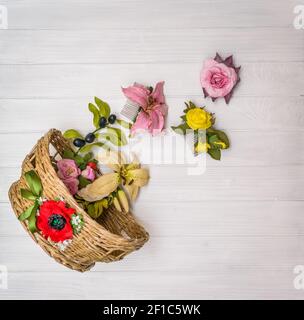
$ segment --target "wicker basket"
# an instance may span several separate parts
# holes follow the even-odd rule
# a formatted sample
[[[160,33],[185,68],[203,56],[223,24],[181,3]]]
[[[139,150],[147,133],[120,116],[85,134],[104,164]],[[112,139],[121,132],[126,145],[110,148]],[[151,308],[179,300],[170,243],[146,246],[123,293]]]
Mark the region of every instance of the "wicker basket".
[[[22,172],[21,177],[17,182],[13,183],[9,191],[9,197],[13,208],[17,217],[28,207],[32,204],[28,201],[20,196],[20,188],[26,187],[26,183],[24,177],[24,173],[33,169],[37,172],[42,182],[44,196],[49,199],[54,199],[59,196],[64,197],[66,203],[83,215],[84,225],[80,233],[74,236],[72,243],[63,251],[59,250],[57,246],[52,244],[37,232],[33,234],[28,230],[27,222],[21,222],[32,238],[52,257],[58,262],[71,269],[83,272],[89,270],[97,262],[110,262],[119,260],[133,251],[142,247],[145,242],[149,239],[149,235],[142,226],[137,223],[132,213],[126,213],[120,212],[111,207],[97,220],[92,219],[78,204],[61,180],[58,177],[53,165],[55,159],[59,159],[65,149],[70,148],[68,143],[63,137],[60,131],[52,129],[43,137],[38,142],[31,152],[25,159],[22,165]]]

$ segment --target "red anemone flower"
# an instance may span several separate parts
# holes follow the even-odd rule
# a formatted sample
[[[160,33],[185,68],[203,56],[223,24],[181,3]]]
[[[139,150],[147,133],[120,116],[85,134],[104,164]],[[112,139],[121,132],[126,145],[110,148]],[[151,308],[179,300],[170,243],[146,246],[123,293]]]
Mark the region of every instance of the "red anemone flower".
[[[49,200],[42,203],[39,210],[39,214],[37,217],[37,227],[42,233],[45,238],[49,238],[55,242],[61,242],[65,240],[71,239],[73,236],[73,229],[71,223],[71,216],[77,211],[73,208],[67,208],[64,202],[60,201]]]

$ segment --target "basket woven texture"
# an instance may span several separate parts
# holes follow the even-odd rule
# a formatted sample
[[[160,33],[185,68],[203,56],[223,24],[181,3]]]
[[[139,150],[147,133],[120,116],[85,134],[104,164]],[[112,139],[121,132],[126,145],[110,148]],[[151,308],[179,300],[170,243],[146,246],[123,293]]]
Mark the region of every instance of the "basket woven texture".
[[[55,159],[60,159],[64,150],[70,148],[69,144],[58,130],[52,129],[43,137],[38,142],[31,152],[25,159],[22,165],[22,171],[21,178],[10,187],[9,196],[12,206],[17,217],[29,207],[33,203],[21,197],[20,188],[27,188],[24,173],[30,170],[35,170],[42,182],[43,188],[43,195],[49,199],[54,199],[58,197],[63,197],[69,206],[75,208],[77,212],[83,214],[84,225],[80,233],[74,236],[72,242],[63,252],[55,245],[51,243],[38,232],[32,234],[28,229],[26,221],[21,222],[32,238],[52,257],[58,262],[71,269],[83,272],[89,270],[97,262],[111,262],[120,260],[128,254],[142,247],[145,242],[149,239],[149,235],[141,225],[137,223],[132,213],[119,212],[115,208],[111,207],[96,220],[92,219],[77,203],[64,184],[58,177],[54,167]]]

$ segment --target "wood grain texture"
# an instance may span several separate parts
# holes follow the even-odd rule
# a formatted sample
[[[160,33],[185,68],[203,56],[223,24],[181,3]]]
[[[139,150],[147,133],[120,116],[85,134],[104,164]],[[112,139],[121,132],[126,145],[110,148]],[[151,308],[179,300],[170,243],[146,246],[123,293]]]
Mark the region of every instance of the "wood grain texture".
[[[167,63],[201,63],[204,57],[213,56],[220,46],[226,49],[221,54],[226,55],[235,52],[246,62],[254,61],[303,61],[304,45],[301,34],[294,29],[260,29],[250,28],[242,29],[226,28],[222,30],[215,29],[181,30],[106,30],[82,30],[72,31],[42,30],[18,31],[10,30],[9,32],[3,31],[1,36],[4,42],[10,45],[4,46],[0,52],[0,63],[22,64],[69,63],[154,63],[158,62]],[[97,43],[103,38],[102,45]]]
[[[170,97],[167,97],[167,103],[169,107],[168,124],[178,124],[178,118],[185,107],[184,102],[190,100],[194,101],[199,105],[205,105],[208,110],[216,113],[216,127],[228,130],[237,130],[254,131],[258,130],[272,132],[300,131],[304,130],[304,116],[303,112],[304,96],[286,97],[234,97],[233,103],[227,107],[223,100],[217,101],[215,106],[210,100],[205,100],[199,96]],[[78,129],[84,132],[92,130],[92,125],[91,116],[87,107],[89,101],[93,101],[93,97],[83,97],[79,98],[58,98],[50,99],[46,98],[12,99],[0,99],[0,104],[1,122],[0,133],[22,133],[45,132],[46,128],[58,127],[64,130],[70,127],[72,123],[81,124]],[[114,111],[119,112],[126,101],[122,95],[118,98],[108,98],[107,101],[111,106]],[[16,111],[14,117],[14,126],[12,126],[10,109]],[[37,112],[45,116],[40,121],[36,121]],[[100,89],[97,95],[104,99],[103,93]]]
[[[185,99],[192,96],[203,97],[199,81],[199,75],[202,65],[201,63],[185,64],[174,63],[170,64],[164,63],[160,64],[130,64],[93,65],[89,64],[67,65],[0,65],[0,79],[1,87],[0,98],[73,98],[86,97],[90,99],[96,95],[101,96],[105,99],[112,97],[122,97],[120,86],[128,86],[135,81],[149,85],[154,84],[161,79],[166,81],[165,92],[168,96],[179,96]],[[270,97],[299,96],[304,95],[304,82],[303,78],[304,68],[304,62],[290,62],[274,63],[264,62],[242,63],[238,60],[237,63],[242,65],[241,79],[242,83],[236,91],[234,96],[249,96]],[[221,102],[215,102],[215,107]]]
[[[253,1],[235,0],[229,0],[229,4],[224,0],[187,0],[186,6],[184,0],[156,0],[152,1],[132,0],[113,0],[109,1],[91,0],[84,2],[80,0],[29,0],[25,1],[15,0],[2,0],[1,3],[7,5],[10,11],[10,29],[62,29],[67,30],[100,29],[152,29],[175,28],[183,29],[198,28],[210,28],[214,29],[230,27],[242,28],[253,27],[292,27],[293,9],[302,0],[257,0]]]
[[[251,299],[304,299],[304,291],[293,289],[294,265],[304,265],[304,155],[303,150],[304,130],[304,32],[293,28],[293,7],[304,0],[154,0],[113,0],[109,1],[89,0],[85,2],[78,0],[3,0],[0,4],[7,5],[9,14],[9,30],[0,30],[0,263],[7,266],[9,273],[8,290],[0,290],[0,299],[16,298],[45,299],[171,299]],[[207,160],[206,172],[200,176],[188,176],[186,165],[150,165],[151,181],[142,191],[133,209],[138,218],[150,232],[151,239],[143,249],[116,263],[98,265],[89,273],[79,274],[64,268],[50,259],[27,235],[15,217],[8,202],[7,192],[11,183],[19,178],[21,161],[42,134],[52,127],[64,130],[74,126],[88,132],[92,123],[87,110],[87,103],[96,95],[108,101],[115,111],[119,112],[124,102],[120,87],[129,85],[135,81],[153,85],[160,80],[166,80],[165,91],[169,108],[168,125],[176,124],[183,109],[183,102],[190,99],[216,113],[217,128],[226,130],[232,142],[231,149],[224,152],[222,162]],[[221,101],[204,100],[199,82],[199,74],[203,60],[214,55],[217,50],[224,55],[234,54],[236,63],[242,66],[241,81],[228,107]]]

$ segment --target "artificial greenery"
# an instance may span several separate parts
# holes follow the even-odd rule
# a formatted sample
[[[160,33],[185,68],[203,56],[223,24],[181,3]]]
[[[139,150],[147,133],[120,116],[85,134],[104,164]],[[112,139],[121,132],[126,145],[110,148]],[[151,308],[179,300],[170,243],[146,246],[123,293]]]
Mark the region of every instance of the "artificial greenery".
[[[230,144],[229,140],[226,134],[222,131],[214,128],[215,119],[214,114],[210,113],[204,109],[206,107],[197,107],[193,102],[189,101],[189,103],[185,102],[186,108],[183,110],[184,114],[180,118],[182,119],[182,123],[180,125],[171,127],[176,133],[184,135],[190,133],[194,133],[194,154],[197,155],[201,153],[206,152],[215,160],[221,160],[221,150],[229,148]],[[202,133],[204,133],[204,137]]]
[[[115,146],[123,146],[128,143],[127,139],[124,133],[120,127],[126,128],[130,130],[131,124],[121,119],[117,119],[116,115],[112,114],[109,104],[95,96],[94,100],[95,104],[93,103],[89,103],[88,106],[89,111],[93,114],[92,122],[95,130],[83,136],[79,131],[74,129],[70,129],[64,132],[63,136],[67,139],[71,140],[76,148],[77,148],[76,155],[80,153],[87,153],[95,147],[101,147],[105,149],[110,149],[109,143]],[[116,123],[119,127],[114,127]]]
[[[37,231],[36,224],[36,214],[41,202],[41,198],[43,189],[42,186],[40,178],[38,176],[34,170],[25,173],[24,176],[26,181],[29,188],[30,189],[22,189],[20,190],[21,194],[22,197],[28,200],[34,201],[34,204],[29,207],[19,216],[19,220],[21,221],[28,220],[28,226],[29,230],[33,233]]]

